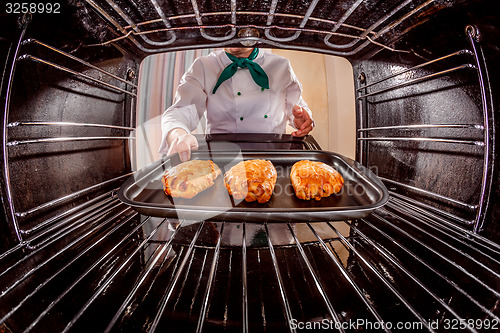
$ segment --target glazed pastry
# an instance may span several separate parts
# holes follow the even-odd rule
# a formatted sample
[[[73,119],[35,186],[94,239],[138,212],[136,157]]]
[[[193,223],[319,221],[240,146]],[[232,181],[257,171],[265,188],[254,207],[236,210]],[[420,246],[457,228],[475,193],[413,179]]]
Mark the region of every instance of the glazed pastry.
[[[273,191],[277,180],[277,172],[272,162],[265,160],[246,160],[238,163],[225,173],[224,178],[224,183],[230,195],[232,195],[234,199],[240,200],[244,198],[248,202],[258,201],[260,203],[264,203],[270,200]]]
[[[344,179],[333,167],[321,162],[305,160],[302,160],[295,163],[292,167],[290,175],[291,181],[296,195],[299,199],[306,200],[312,200],[310,199],[320,200],[321,198],[330,196],[331,194],[340,192],[344,183]]]
[[[203,191],[214,185],[214,181],[221,173],[221,171],[217,165],[211,160],[191,160],[177,165],[167,170],[162,177],[162,182],[165,193],[174,197],[186,198],[188,199],[192,198]]]

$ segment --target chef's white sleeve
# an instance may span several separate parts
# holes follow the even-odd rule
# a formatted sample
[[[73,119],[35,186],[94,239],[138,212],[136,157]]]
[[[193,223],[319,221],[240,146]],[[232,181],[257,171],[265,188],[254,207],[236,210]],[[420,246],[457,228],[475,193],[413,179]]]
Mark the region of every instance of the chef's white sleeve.
[[[196,129],[201,118],[206,109],[207,98],[207,94],[202,84],[204,81],[204,70],[201,61],[195,60],[193,64],[183,76],[177,89],[173,104],[163,113],[161,121],[162,135],[162,142],[160,146],[159,153],[166,154],[169,149],[167,139],[168,133],[173,129],[178,128],[182,128],[188,133]]]

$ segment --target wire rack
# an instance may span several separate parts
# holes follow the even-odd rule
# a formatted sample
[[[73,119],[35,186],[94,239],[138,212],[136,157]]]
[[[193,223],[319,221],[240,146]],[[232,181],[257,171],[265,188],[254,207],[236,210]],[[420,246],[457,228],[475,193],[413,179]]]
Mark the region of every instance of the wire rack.
[[[2,302],[0,322],[14,331],[37,332],[48,330],[66,332],[89,330],[97,332],[108,332],[213,331],[277,331],[294,332],[307,327],[319,327],[339,331],[379,329],[388,332],[403,328],[433,332],[460,323],[468,325],[464,331],[476,331],[499,324],[500,248],[476,234],[441,224],[438,216],[394,197],[385,208],[362,220],[290,224],[266,224],[180,221],[139,216],[114,198],[85,208],[85,215],[78,219],[74,217],[49,238],[34,239],[0,257],[2,289],[0,296]]]

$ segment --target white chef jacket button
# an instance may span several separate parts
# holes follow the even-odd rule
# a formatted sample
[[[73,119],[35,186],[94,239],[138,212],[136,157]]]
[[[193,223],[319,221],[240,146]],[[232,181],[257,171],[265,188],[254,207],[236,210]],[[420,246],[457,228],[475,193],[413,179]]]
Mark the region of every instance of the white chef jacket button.
[[[241,120],[239,121],[243,121],[244,118],[242,117],[238,118]]]
[[[237,92],[238,97],[240,94],[241,96],[241,92]]]

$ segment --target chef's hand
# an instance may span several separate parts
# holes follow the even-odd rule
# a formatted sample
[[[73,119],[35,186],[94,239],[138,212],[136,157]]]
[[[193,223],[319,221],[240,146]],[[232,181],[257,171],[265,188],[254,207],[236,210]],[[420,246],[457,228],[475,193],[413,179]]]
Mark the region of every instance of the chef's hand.
[[[190,160],[191,156],[191,150],[198,150],[198,142],[195,136],[187,132],[183,129],[179,128],[175,128],[169,132],[167,137],[167,141],[169,145],[168,155],[178,153],[181,161],[184,162]]]
[[[298,105],[294,105],[293,110],[292,108],[292,113],[294,117],[294,123],[297,129],[297,130],[291,133],[292,136],[300,137],[308,134],[313,128],[313,122],[308,112],[303,108]]]

